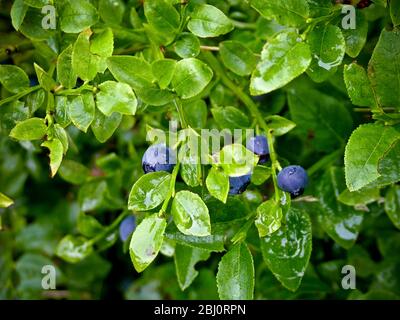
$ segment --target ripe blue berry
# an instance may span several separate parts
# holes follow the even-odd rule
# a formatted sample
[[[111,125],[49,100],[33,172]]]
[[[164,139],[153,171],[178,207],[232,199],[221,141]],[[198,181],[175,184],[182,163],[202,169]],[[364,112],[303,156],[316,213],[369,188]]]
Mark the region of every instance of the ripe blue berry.
[[[283,168],[279,173],[277,179],[279,188],[285,191],[291,193],[292,197],[296,197],[303,194],[305,188],[308,183],[308,176],[305,170],[301,166],[294,165]]]
[[[30,77],[29,80],[30,81],[30,85],[31,87],[33,86],[37,86],[39,84],[37,78],[35,77]]]
[[[249,184],[250,184],[251,174],[247,174],[247,175],[236,177],[229,177],[229,181],[230,187],[229,194],[231,195],[235,195],[243,193],[246,189]]]
[[[132,233],[136,227],[136,220],[134,216],[128,216],[122,221],[119,227],[119,232],[120,238],[122,241],[126,241]]]
[[[149,147],[144,154],[142,160],[142,167],[145,173],[161,171],[173,172],[172,171],[176,162],[175,156],[171,149],[164,144],[157,144]]]
[[[269,149],[267,139],[266,137],[262,135],[258,135],[247,140],[246,147],[255,154],[259,156],[259,163],[261,164],[266,162],[268,158],[269,153]]]

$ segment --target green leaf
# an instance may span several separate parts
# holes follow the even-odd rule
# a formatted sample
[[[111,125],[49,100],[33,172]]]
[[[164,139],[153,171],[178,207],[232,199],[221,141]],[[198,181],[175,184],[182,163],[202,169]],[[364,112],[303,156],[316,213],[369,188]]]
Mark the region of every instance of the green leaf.
[[[223,171],[219,170],[216,168],[212,167],[208,174],[207,178],[206,179],[206,185],[209,192],[212,196],[224,203],[226,203],[227,198],[229,190],[229,178]]]
[[[345,182],[342,168],[333,167],[328,170],[325,173],[317,187],[318,189],[318,196],[320,203],[320,213],[318,216],[318,220],[327,234],[341,246],[348,249],[354,245],[359,233],[363,219],[363,212],[355,210],[354,208],[343,204],[338,200],[341,193],[345,188]]]
[[[333,8],[333,4],[331,1],[323,0],[307,0],[309,7],[310,13],[310,17],[320,17],[327,16],[331,13]]]
[[[196,6],[192,14],[191,13],[191,18],[187,26],[190,31],[195,35],[201,38],[216,37],[227,33],[233,30],[234,27],[231,21],[226,17],[224,13],[217,8],[211,5],[205,4],[201,4]]]
[[[207,112],[208,114],[207,106],[204,100],[196,100],[192,101],[188,100],[190,101],[185,101],[182,103],[184,112],[185,118],[189,126],[193,128],[204,128],[206,124],[207,120]]]
[[[179,14],[173,6],[168,1],[162,0],[155,0],[151,1],[144,1],[144,12],[147,20],[151,27],[152,27],[157,31],[163,34],[164,36],[169,34],[174,35],[177,33],[180,25],[180,18]],[[169,40],[166,44],[168,44]]]
[[[253,259],[250,251],[245,243],[240,243],[233,246],[222,258],[218,266],[217,281],[218,293],[221,300],[249,300],[253,299],[254,289],[254,268]]]
[[[261,185],[270,178],[272,171],[271,173],[271,168],[265,166],[259,165],[257,165],[254,169],[254,170],[251,177],[251,183],[258,186]]]
[[[129,249],[132,262],[137,272],[141,272],[146,269],[157,256],[162,244],[165,230],[167,224],[164,218],[159,218],[157,214],[153,214],[153,215],[146,217],[136,228],[132,235]]]
[[[213,108],[212,107],[211,112],[215,120],[221,129],[227,128],[228,129],[235,130],[233,129],[247,128],[251,125],[248,117],[243,112],[236,108],[231,106],[227,107],[223,107]]]
[[[198,148],[195,148],[200,144],[198,143],[196,144],[194,139],[200,140],[193,136],[189,140],[189,142],[184,143],[181,147],[178,154],[181,165],[181,169],[180,173],[183,180],[188,186],[195,187],[199,185],[202,181],[202,171],[200,155],[198,153]],[[190,144],[193,143],[193,145]]]
[[[130,193],[128,202],[128,206],[129,210],[142,211],[147,211],[155,208],[163,202],[167,196],[169,190],[171,175],[166,172],[160,171],[158,172],[152,172],[144,175],[137,180],[133,186]]]
[[[63,147],[63,154],[65,155],[67,153],[69,146],[68,134],[67,133],[59,124],[55,124],[53,127],[53,134],[54,138],[58,139],[61,143]]]
[[[19,29],[21,33],[30,39],[35,41],[40,40],[47,40],[53,36],[54,36],[54,30],[50,29],[44,29],[42,26],[43,19],[45,18],[40,9],[29,7],[27,12],[25,16],[30,18],[28,19],[24,19]]]
[[[173,93],[168,90],[162,90],[157,87],[153,86],[149,87],[139,88],[135,90],[138,96],[143,102],[153,106],[162,106],[171,102],[175,97]]]
[[[340,101],[333,97],[322,93],[314,89],[302,89],[297,87],[289,90],[288,97],[288,102],[292,120],[297,124],[296,130],[304,136],[306,136],[310,133],[314,134],[312,144],[317,149],[325,152],[334,150],[344,144],[347,138],[350,134],[353,126],[351,115],[345,106]],[[340,122],[336,121],[340,118]]]
[[[381,175],[378,171],[378,163],[379,161],[391,147],[396,140],[400,139],[400,135],[394,128],[377,124],[366,124],[358,127],[352,134],[346,146],[345,155],[345,164],[346,182],[347,186],[350,191],[356,191],[360,189],[379,178]]]
[[[57,77],[62,86],[69,89],[70,89],[76,86],[77,77],[72,68],[72,55],[73,49],[72,45],[69,45],[59,56],[57,62]]]
[[[199,195],[188,191],[179,191],[175,196],[172,203],[171,212],[177,227],[183,234],[201,237],[211,235],[211,227],[209,213],[207,207]]]
[[[107,58],[107,65],[113,75],[118,81],[126,83],[136,90],[136,89],[145,87],[150,85],[154,78],[152,74],[152,69],[150,64],[146,61],[137,57],[129,56],[115,56]]]
[[[125,9],[125,5],[123,1],[121,0],[100,0],[99,3],[99,13],[102,20],[108,24],[117,25],[121,24],[124,15]]]
[[[394,26],[399,26],[400,24],[400,1],[398,0],[391,0],[390,3],[390,13],[392,21]]]
[[[24,0],[26,4],[32,7],[39,8],[41,8],[46,5],[50,4],[50,0]]]
[[[260,239],[262,255],[265,262],[268,267],[284,287],[292,291],[296,291],[300,285],[303,276],[308,264],[310,258],[312,245],[311,228],[311,221],[307,214],[303,211],[292,206],[284,216],[286,223],[277,231],[270,235]]]
[[[282,213],[282,209],[279,204],[274,200],[269,200],[264,202],[259,206],[257,208],[257,217],[255,221],[255,224],[258,230],[260,237],[264,237],[273,233],[277,231],[281,227]]]
[[[25,106],[25,107],[29,109],[30,116],[31,115],[32,115],[38,110],[42,107],[44,106],[46,99],[46,94],[45,90],[41,89],[38,90],[33,92],[26,97]]]
[[[392,185],[386,194],[385,201],[385,210],[388,216],[396,228],[400,229],[400,187],[397,185]]]
[[[233,72],[241,76],[245,76],[251,74],[256,65],[256,59],[252,51],[245,46],[239,41],[228,41],[220,42],[219,46],[221,58],[225,66]]]
[[[0,208],[6,208],[10,206],[14,203],[14,201],[2,193],[0,191]]]
[[[79,191],[78,198],[79,203],[82,211],[86,212],[88,211],[92,211],[99,208],[104,206],[106,195],[107,197],[108,189],[107,182],[103,180],[94,180],[86,183],[82,185]]]
[[[39,83],[41,87],[47,91],[50,91],[55,88],[57,84],[51,76],[39,66],[35,63],[34,62],[34,67],[37,77]]]
[[[106,58],[112,56],[113,51],[114,47],[114,40],[113,33],[111,29],[112,28],[106,28],[101,32],[97,32],[91,37],[90,42],[90,52],[103,58]]]
[[[59,139],[54,139],[52,140],[43,142],[41,145],[42,147],[46,147],[50,152],[49,156],[50,160],[51,177],[54,177],[58,170],[62,161],[63,157],[64,150],[63,145]]]
[[[326,25],[315,27],[310,33],[307,38],[307,43],[309,44],[313,58],[311,63],[306,73],[316,82],[323,82],[336,72],[337,68],[341,64],[345,54],[346,45],[345,40],[340,28],[327,23]]]
[[[261,59],[251,77],[250,90],[251,95],[259,95],[268,93],[284,86],[307,70],[312,60],[309,46],[304,42],[299,40],[299,35],[294,31],[284,31],[278,34],[265,45],[261,53]]]
[[[64,159],[62,162],[58,172],[61,178],[70,183],[78,185],[84,183],[89,176],[90,172],[88,168],[81,164],[77,162],[72,160],[68,160]]]
[[[77,96],[68,101],[68,115],[71,120],[76,127],[81,131],[86,132],[92,122],[94,118],[95,112],[95,105],[93,97],[91,93],[87,93],[80,96]]]
[[[83,0],[73,0],[75,1],[65,2],[64,8],[60,12],[60,24],[61,30],[67,33],[78,33],[84,30],[97,23],[98,19],[98,14],[96,9],[89,1]]]
[[[73,47],[72,56],[72,62],[73,72],[83,80],[88,81],[93,80],[98,72],[101,71],[103,72],[105,68],[102,64],[103,60],[100,56],[90,53],[90,37],[92,33],[90,29],[88,29],[81,33],[80,33]]]
[[[68,112],[68,98],[65,96],[56,96],[55,99],[55,114],[54,116],[57,123],[61,126],[65,128],[66,127],[71,123]]]
[[[119,126],[122,120],[122,115],[119,113],[112,113],[111,115],[107,116],[100,112],[96,110],[94,119],[91,125],[91,128],[97,140],[102,143],[106,142],[113,135],[115,131]]]
[[[114,56],[107,59],[107,66],[117,81],[126,83],[132,87],[141,100],[148,104],[155,106],[160,106],[166,104],[174,99],[174,95],[170,92],[166,90],[161,90],[152,83],[156,80],[153,75],[151,65],[143,59],[131,56]]]
[[[272,133],[275,136],[281,136],[287,133],[296,127],[296,123],[278,115],[273,115],[266,117],[265,120],[269,128],[273,130]]]
[[[29,86],[29,80],[27,74],[20,68],[16,66],[12,65],[0,65],[0,82],[4,87],[4,88],[13,93],[18,93],[28,88]]]
[[[180,287],[182,291],[188,288],[192,283],[198,275],[198,271],[194,267],[198,262],[207,260],[210,256],[210,252],[202,249],[189,247],[184,245],[177,244],[175,248],[175,253],[174,258],[177,277],[178,282]]]
[[[348,28],[350,29],[343,29],[343,34],[345,39],[346,47],[346,52],[350,57],[355,58],[359,55],[365,44],[367,39],[368,31],[368,22],[363,12],[359,10],[356,15],[356,28],[354,29]]]
[[[341,192],[338,198],[339,201],[349,206],[366,205],[370,203],[374,202],[380,199],[380,193],[378,188],[364,188],[357,191],[352,192],[350,191],[346,188],[343,192]]]
[[[28,6],[26,5],[24,0],[17,0],[12,4],[10,15],[11,15],[12,23],[13,27],[18,31],[26,15],[28,8]]]
[[[152,72],[158,83],[161,89],[163,89],[167,88],[171,81],[175,70],[176,64],[176,60],[170,59],[160,59],[162,60],[157,60],[152,63]]]
[[[232,144],[224,147],[216,156],[217,164],[222,167],[225,173],[229,176],[240,176],[248,174],[253,171],[253,168],[258,164],[259,157],[246,148],[240,144]]]
[[[134,115],[136,111],[137,105],[137,101],[135,95],[132,90],[130,86],[124,83],[120,83],[112,81],[106,81],[99,85],[98,87],[100,91],[96,94],[96,102],[97,106],[101,112],[105,115],[109,117],[115,112],[128,115]]]
[[[371,84],[367,74],[364,68],[353,62],[352,64],[344,66],[344,79],[346,86],[348,94],[353,104],[359,106],[374,106],[375,102],[374,94],[372,90]]]
[[[305,24],[306,20],[309,16],[309,6],[306,0],[287,0],[283,1],[277,0],[271,0],[267,1],[261,0],[251,0],[251,6],[257,10],[262,16],[269,20],[273,19],[284,25],[297,27]]]
[[[165,235],[167,239],[173,240],[180,244],[194,248],[204,249],[208,251],[217,252],[221,252],[225,250],[224,247],[225,230],[218,233],[218,230],[213,229],[213,234],[208,236],[201,237],[193,236],[186,235],[177,230],[176,226],[172,223],[167,230]]]
[[[70,263],[76,263],[84,259],[88,256],[93,252],[93,247],[85,238],[81,237],[74,237],[71,235],[66,235],[60,242],[57,247],[56,254],[61,258],[66,261]]]
[[[213,73],[209,66],[203,62],[197,59],[193,58],[187,58],[179,61],[176,65],[175,71],[173,75],[172,82],[173,87],[177,93],[181,98],[186,99],[193,97],[197,95],[206,87],[213,77]]]
[[[400,61],[400,30],[395,29],[392,31],[388,31],[384,29],[375,48],[369,64],[368,72],[373,88],[376,93],[380,105],[388,107],[395,107],[399,108],[400,104],[400,67],[399,69]]]
[[[94,237],[100,233],[104,230],[104,228],[101,224],[95,217],[88,215],[84,213],[80,213],[77,220],[77,227],[80,233],[86,237]]]
[[[43,119],[37,118],[31,118],[22,122],[18,122],[16,126],[12,129],[10,133],[10,137],[19,140],[39,140],[43,138],[47,132],[47,128],[45,124]]]
[[[400,140],[397,140],[387,152],[385,153],[384,157],[379,160],[378,165],[378,171],[381,176],[370,185],[372,186],[376,186],[380,187],[400,181]]]
[[[177,39],[174,43],[174,49],[177,55],[182,58],[193,58],[199,55],[200,51],[200,42],[198,38],[194,35],[190,33],[186,33],[184,32],[179,35]]]

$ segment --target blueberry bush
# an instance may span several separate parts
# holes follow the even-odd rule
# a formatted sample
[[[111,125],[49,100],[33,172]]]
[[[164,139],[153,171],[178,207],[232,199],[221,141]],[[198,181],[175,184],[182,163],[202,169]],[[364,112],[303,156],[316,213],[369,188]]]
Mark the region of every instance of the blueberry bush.
[[[0,0],[0,299],[88,299],[111,298],[142,299],[400,299],[400,0],[284,0]],[[202,133],[207,129],[219,144],[216,152],[193,153],[192,141],[209,146]],[[224,145],[220,133],[234,141]],[[244,141],[250,131],[255,135]]]

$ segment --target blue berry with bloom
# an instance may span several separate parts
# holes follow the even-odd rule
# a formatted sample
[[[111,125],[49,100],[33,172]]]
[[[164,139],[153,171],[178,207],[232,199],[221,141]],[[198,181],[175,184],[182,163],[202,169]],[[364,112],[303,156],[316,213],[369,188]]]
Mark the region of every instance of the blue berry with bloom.
[[[229,182],[230,186],[229,193],[231,195],[237,195],[243,193],[246,189],[247,187],[250,183],[251,178],[251,174],[249,174],[245,175],[236,177],[229,177]]]
[[[142,167],[145,173],[163,171],[172,172],[173,169],[176,163],[176,158],[174,154],[171,149],[164,144],[156,144],[149,147],[145,152],[142,158]]]
[[[277,179],[279,188],[284,191],[290,193],[292,197],[297,197],[303,194],[304,190],[308,183],[308,177],[307,173],[303,167],[296,165],[292,165],[282,169],[279,173]]]
[[[134,216],[128,216],[122,221],[119,227],[119,232],[120,238],[122,241],[126,241],[136,228],[136,220]]]
[[[264,163],[268,160],[269,154],[269,149],[267,139],[264,135],[257,135],[259,136],[252,137],[247,140],[246,147],[255,154],[259,156],[259,162],[260,164]]]

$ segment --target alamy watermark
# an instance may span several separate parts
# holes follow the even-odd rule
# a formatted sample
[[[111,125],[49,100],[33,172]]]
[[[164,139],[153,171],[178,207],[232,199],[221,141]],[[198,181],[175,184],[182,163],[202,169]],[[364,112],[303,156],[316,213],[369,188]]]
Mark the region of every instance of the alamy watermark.
[[[56,289],[56,270],[54,266],[52,265],[44,265],[41,270],[41,272],[44,276],[42,278],[41,285],[43,290],[52,290]]]
[[[356,270],[354,266],[352,265],[346,265],[342,267],[341,273],[344,274],[341,283],[343,289],[346,290],[352,289],[352,290],[356,289]]]

